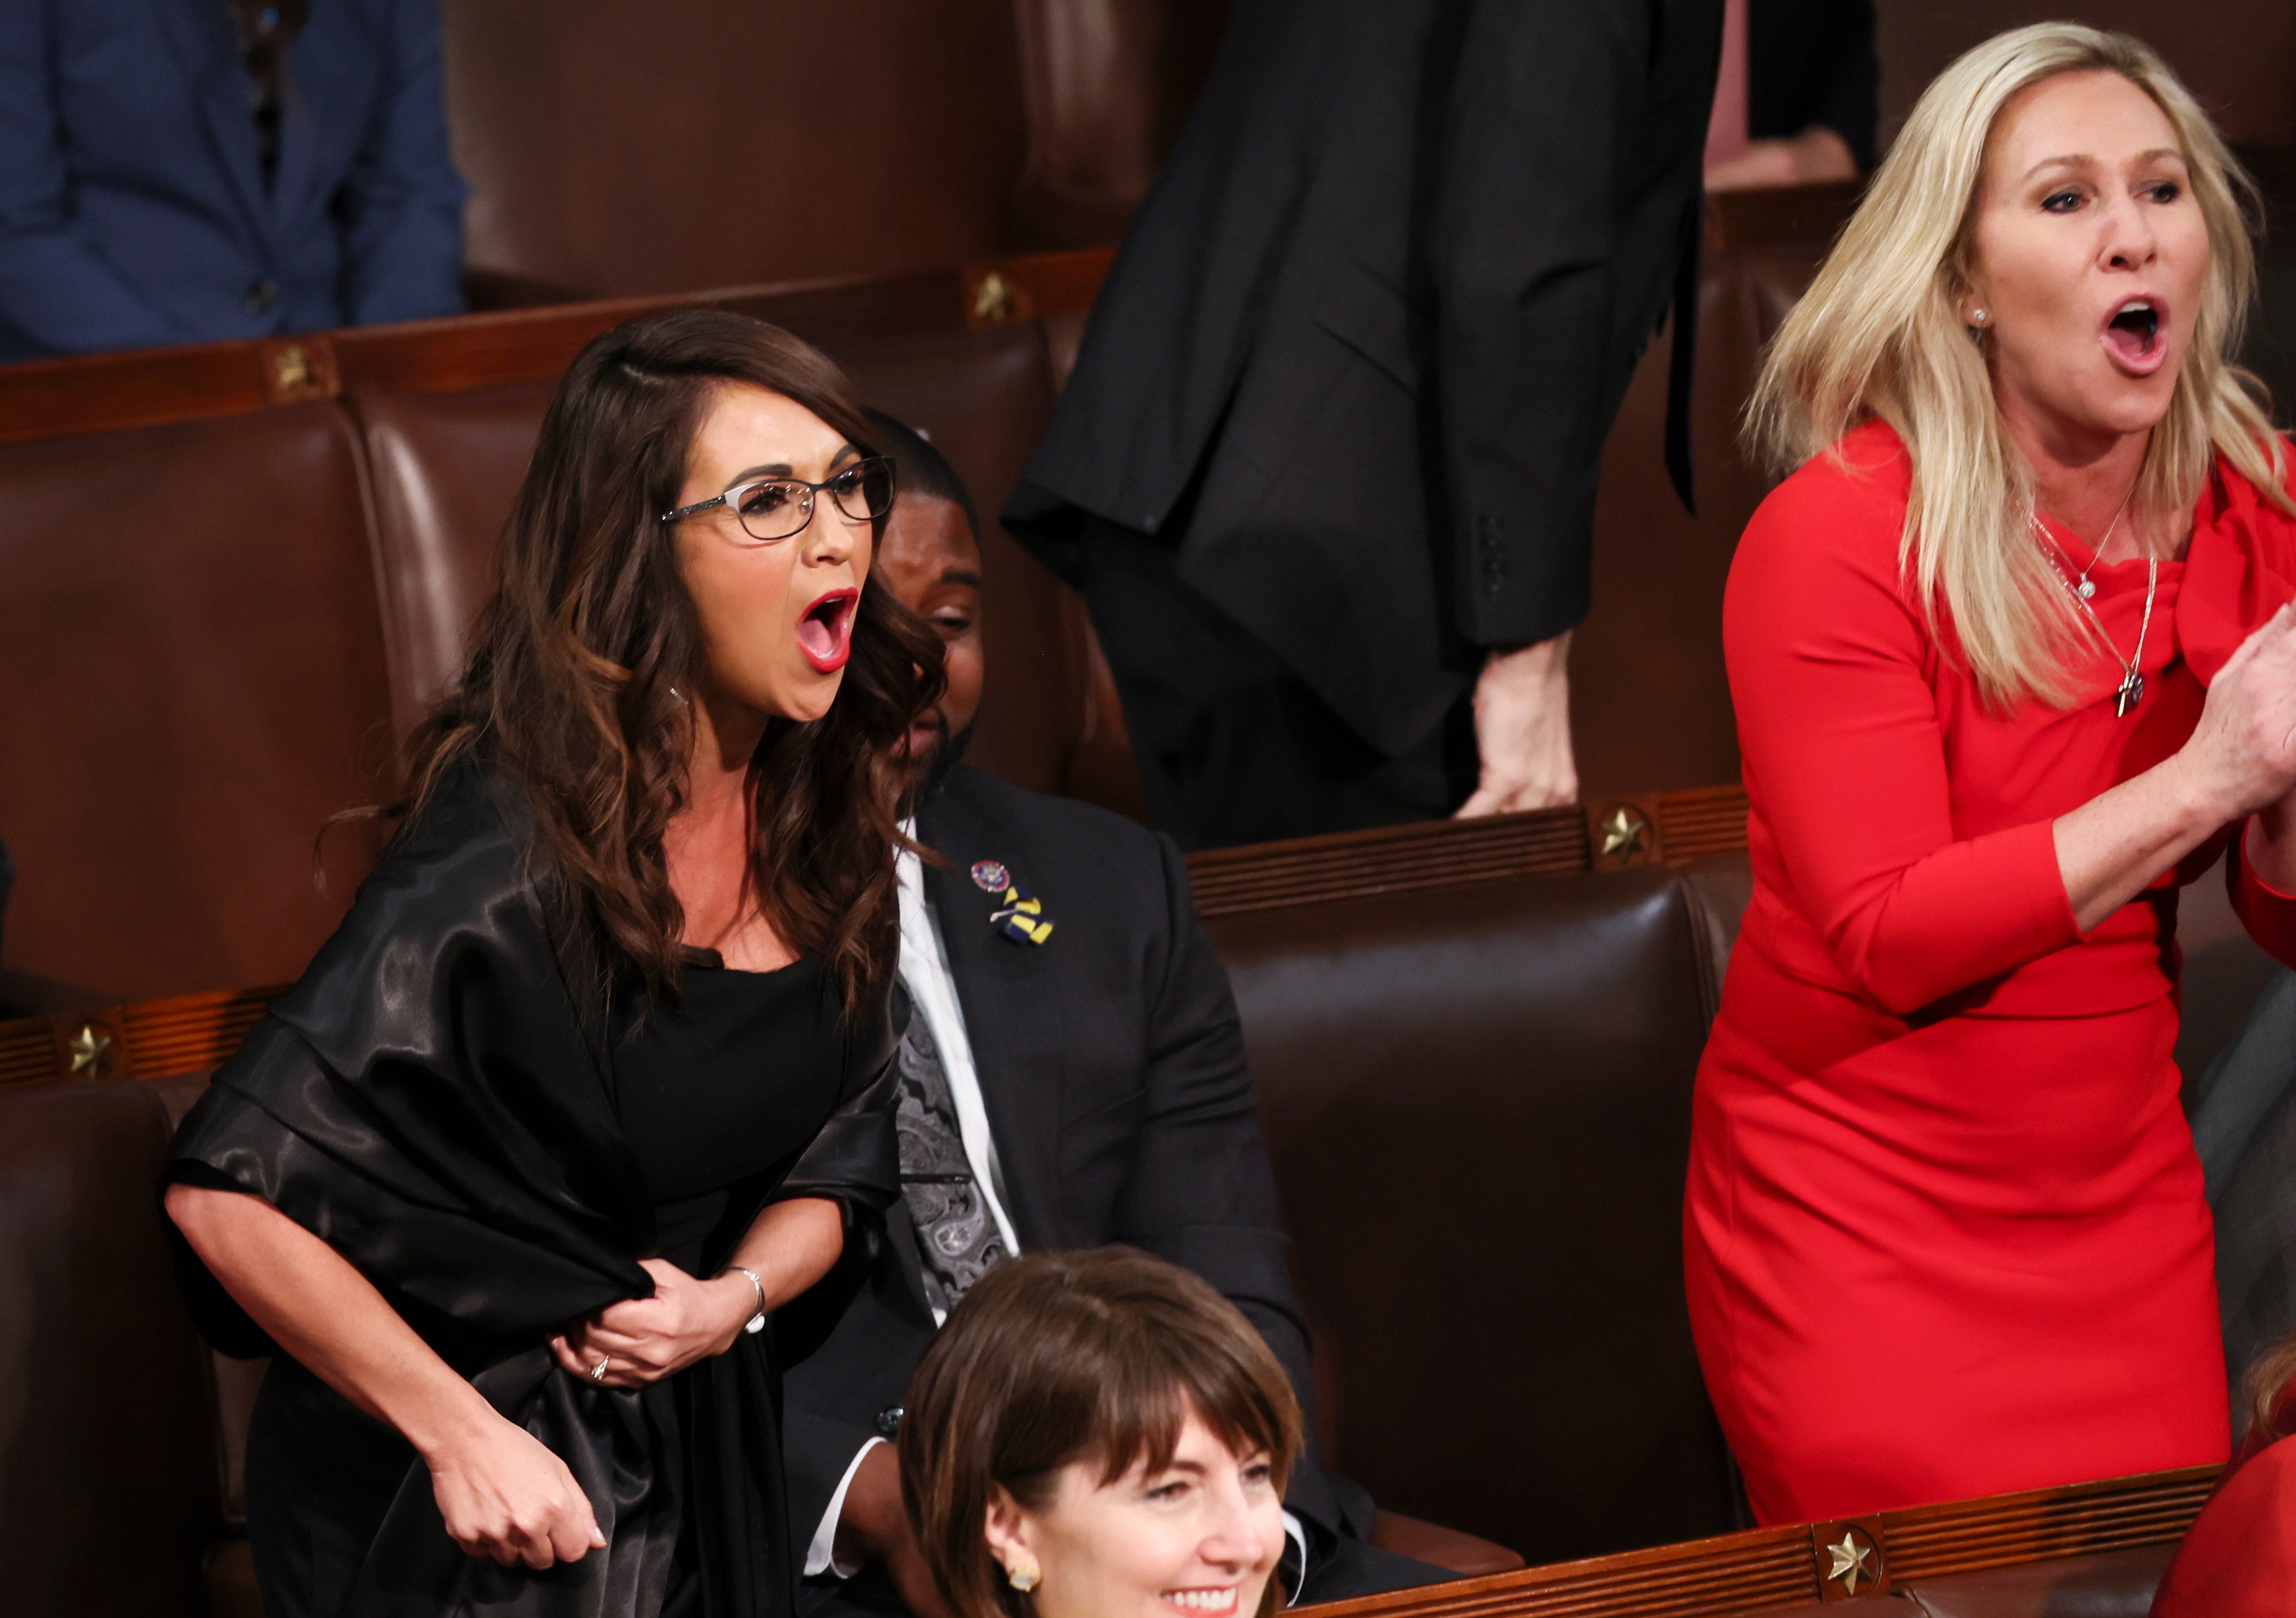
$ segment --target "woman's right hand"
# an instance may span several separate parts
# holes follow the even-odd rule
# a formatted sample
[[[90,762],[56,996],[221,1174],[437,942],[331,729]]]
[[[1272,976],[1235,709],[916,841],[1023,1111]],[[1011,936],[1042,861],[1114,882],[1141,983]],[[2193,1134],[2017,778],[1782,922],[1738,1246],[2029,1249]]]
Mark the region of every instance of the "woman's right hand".
[[[2243,643],[2210,685],[2202,719],[2179,756],[2219,811],[2218,825],[2254,812],[2296,791],[2296,604],[2284,605]]]
[[[489,1410],[490,1417],[429,1461],[436,1499],[448,1535],[470,1556],[488,1557],[505,1566],[521,1564],[539,1571],[560,1562],[575,1562],[607,1543],[598,1529],[590,1502],[561,1458],[524,1430]]]

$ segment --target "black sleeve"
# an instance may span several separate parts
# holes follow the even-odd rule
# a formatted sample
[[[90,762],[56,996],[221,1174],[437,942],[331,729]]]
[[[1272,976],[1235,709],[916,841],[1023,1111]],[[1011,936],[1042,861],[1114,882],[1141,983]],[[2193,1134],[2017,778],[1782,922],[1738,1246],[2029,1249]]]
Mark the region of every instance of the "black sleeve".
[[[865,1014],[849,1031],[847,1073],[838,1106],[775,1192],[771,1201],[821,1196],[837,1201],[844,1212],[845,1241],[838,1261],[820,1282],[775,1312],[775,1349],[784,1367],[812,1354],[827,1337],[874,1267],[884,1238],[884,1215],[900,1194],[895,1115],[898,1080],[891,1016],[882,1006]]]
[[[1815,127],[1833,129],[1848,144],[1862,174],[1871,171],[1877,158],[1879,75],[1874,0],[1749,0],[1749,134],[1755,138],[1790,138]]]
[[[1652,41],[1645,7],[1562,4],[1546,0],[1479,0],[1466,21],[1441,141],[1428,247],[1436,300],[1436,390],[1450,513],[1452,586],[1459,626],[1469,642],[1493,647],[1547,640],[1575,625],[1588,611],[1592,519],[1606,417],[1605,367],[1615,319],[1620,145],[1637,112]]]
[[[629,1244],[647,1195],[625,1150],[594,1050],[568,991],[537,899],[486,782],[459,768],[363,883],[350,912],[294,988],[280,998],[183,1121],[171,1148],[166,1179],[240,1190],[267,1201],[342,1253],[449,1362],[466,1366],[540,1343],[567,1321],[653,1288]],[[193,1259],[181,1253],[195,1322],[226,1352],[260,1347],[259,1335]]]
[[[1182,856],[1169,839],[1158,836],[1164,898],[1160,969],[1152,980],[1145,1068],[1146,1103],[1131,1173],[1117,1214],[1116,1237],[1185,1268],[1209,1281],[1251,1320],[1286,1371],[1312,1435],[1314,1415],[1309,1336],[1292,1293],[1273,1176],[1260,1133],[1241,1027],[1226,973],[1197,918]],[[1361,1511],[1317,1463],[1312,1439],[1287,1491],[1286,1506],[1324,1535],[1367,1532],[1367,1501]]]

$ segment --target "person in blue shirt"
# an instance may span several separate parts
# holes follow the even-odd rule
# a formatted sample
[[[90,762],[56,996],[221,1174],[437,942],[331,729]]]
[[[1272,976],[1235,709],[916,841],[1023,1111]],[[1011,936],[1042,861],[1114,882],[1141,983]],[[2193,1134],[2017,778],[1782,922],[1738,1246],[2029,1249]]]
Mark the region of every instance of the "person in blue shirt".
[[[441,28],[434,0],[0,0],[0,361],[269,334],[460,313],[461,210],[466,191],[452,163],[443,108]]]

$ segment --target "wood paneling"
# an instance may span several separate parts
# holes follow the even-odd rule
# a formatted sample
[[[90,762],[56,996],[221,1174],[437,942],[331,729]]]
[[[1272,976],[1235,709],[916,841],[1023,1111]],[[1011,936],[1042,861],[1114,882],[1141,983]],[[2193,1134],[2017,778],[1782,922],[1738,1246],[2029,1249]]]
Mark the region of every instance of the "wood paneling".
[[[1831,1578],[1830,1525],[1807,1524],[1773,1528],[1329,1605],[1315,1610],[1335,1618],[1718,1618],[1843,1598],[1842,1581]],[[1877,1542],[1879,1588],[1902,1589],[1921,1580],[2013,1565],[2173,1542],[2183,1535],[2215,1484],[2220,1467],[2202,1466],[1899,1510],[1858,1520]],[[1861,1578],[1858,1594],[1876,1589]]]

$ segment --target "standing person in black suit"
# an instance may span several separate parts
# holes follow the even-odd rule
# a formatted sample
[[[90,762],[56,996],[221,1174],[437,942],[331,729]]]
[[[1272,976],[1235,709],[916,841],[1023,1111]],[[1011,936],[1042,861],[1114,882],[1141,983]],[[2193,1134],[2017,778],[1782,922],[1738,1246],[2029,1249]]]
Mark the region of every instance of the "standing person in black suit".
[[[1241,0],[1204,94],[1100,292],[1072,379],[1005,522],[1087,597],[1141,757],[1152,821],[1188,846],[1218,846],[1411,818],[1538,807],[1575,798],[1565,665],[1570,631],[1587,610],[1592,513],[1603,445],[1638,357],[1675,299],[1679,324],[1669,463],[1687,490],[1686,390],[1702,148],[1715,80],[1724,0]]]
[[[908,427],[873,411],[901,490],[875,562],[875,579],[940,633],[946,648],[947,694],[909,744],[923,778],[914,834],[947,866],[902,857],[902,980],[914,1006],[903,1047],[899,1126],[905,1195],[873,1274],[821,1352],[787,1374],[785,1442],[793,1543],[807,1547],[800,1612],[940,1612],[902,1502],[894,1437],[910,1375],[950,1307],[972,1282],[1014,1252],[1130,1244],[1197,1273],[1238,1306],[1269,1343],[1306,1408],[1310,1391],[1308,1340],[1288,1281],[1285,1245],[1226,973],[1195,918],[1186,873],[1172,843],[1095,806],[1031,793],[960,762],[982,689],[979,554],[970,500],[947,460]],[[1286,1594],[1322,1600],[1433,1581],[1451,1575],[1367,1545],[1373,1504],[1361,1488],[1321,1469],[1309,1455],[1293,1471],[1286,1500],[1295,1542],[1284,1564]]]

